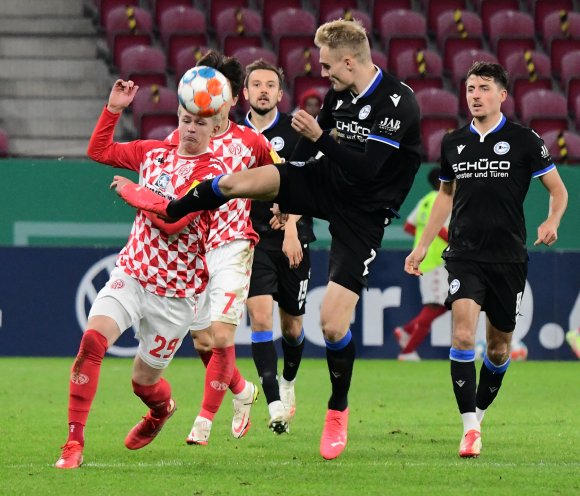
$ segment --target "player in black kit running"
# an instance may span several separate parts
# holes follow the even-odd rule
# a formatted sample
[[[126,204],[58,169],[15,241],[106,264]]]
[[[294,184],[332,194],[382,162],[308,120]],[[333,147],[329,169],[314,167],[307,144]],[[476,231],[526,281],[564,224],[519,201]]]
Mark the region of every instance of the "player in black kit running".
[[[302,137],[290,162],[241,172],[202,182],[181,199],[170,203],[158,198],[146,199],[148,191],[140,190],[143,202],[132,199],[131,205],[170,217],[181,217],[188,212],[215,208],[231,198],[241,197],[278,202],[283,212],[327,219],[332,238],[330,254],[329,281],[320,309],[320,317],[332,389],[320,445],[321,455],[326,459],[336,458],[344,451],[347,441],[348,397],[355,355],[350,325],[355,307],[381,243],[384,230],[408,194],[420,163],[420,113],[415,97],[411,89],[373,64],[367,34],[358,21],[336,20],[319,26],[315,36],[315,43],[320,49],[322,76],[327,77],[332,87],[327,94],[317,121],[304,110],[297,111],[291,125]],[[319,152],[325,155],[319,159],[310,159]],[[335,128],[337,140],[328,135]],[[117,191],[120,196],[126,196],[122,189]]]
[[[466,86],[468,107],[474,118],[470,124],[445,136],[441,146],[441,184],[430,218],[419,243],[405,261],[405,271],[420,276],[419,264],[425,256],[426,250],[451,212],[449,243],[443,254],[448,272],[449,289],[446,305],[452,309],[453,328],[450,354],[452,383],[464,430],[459,449],[460,457],[478,457],[481,449],[481,424],[485,411],[497,395],[510,361],[510,345],[525,285],[527,270],[526,234],[523,204],[532,177],[539,178],[550,195],[549,217],[538,227],[536,244],[552,245],[557,240],[557,230],[567,205],[567,191],[541,138],[532,130],[507,120],[501,112],[501,104],[507,97],[508,75],[500,64],[476,62],[467,73]],[[474,343],[479,314],[482,309],[487,313],[487,349],[480,372],[479,385],[476,380]]]

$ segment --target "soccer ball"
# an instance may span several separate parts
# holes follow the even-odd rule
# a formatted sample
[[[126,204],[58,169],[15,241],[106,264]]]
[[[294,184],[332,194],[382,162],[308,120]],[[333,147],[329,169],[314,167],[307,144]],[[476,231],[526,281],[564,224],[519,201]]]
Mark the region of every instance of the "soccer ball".
[[[475,359],[478,360],[482,360],[486,352],[486,342],[482,340],[475,342]]]
[[[527,359],[528,355],[528,351],[527,347],[524,342],[518,341],[514,341],[511,346],[511,350],[510,357],[512,361],[522,361]]]
[[[204,66],[198,66],[190,69],[183,75],[178,86],[178,98],[180,103],[188,112],[205,117],[216,115],[224,106],[228,102],[232,100],[231,88],[227,79],[222,73],[213,68]]]

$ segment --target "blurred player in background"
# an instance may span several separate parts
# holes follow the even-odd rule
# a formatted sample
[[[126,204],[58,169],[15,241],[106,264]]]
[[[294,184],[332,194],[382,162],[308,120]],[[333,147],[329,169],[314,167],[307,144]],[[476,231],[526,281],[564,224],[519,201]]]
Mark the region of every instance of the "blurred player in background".
[[[448,218],[433,242],[420,266],[423,274],[419,281],[423,307],[418,315],[404,325],[394,329],[394,336],[401,349],[398,358],[400,360],[415,361],[420,359],[417,349],[429,333],[433,321],[447,311],[444,304],[447,293],[447,274],[442,257],[443,250],[447,247],[449,218]],[[433,190],[421,198],[406,220],[404,230],[414,236],[414,248],[418,244],[431,212],[440,185],[439,176],[439,168],[432,168],[428,175],[428,181]]]
[[[305,91],[300,95],[299,100],[299,105],[297,110],[304,110],[308,113],[314,117],[317,117],[320,113],[323,102],[323,99],[317,89],[310,89]]]
[[[89,313],[87,326],[71,371],[68,414],[69,436],[55,467],[63,469],[76,469],[83,463],[84,430],[97,387],[102,360],[108,348],[131,326],[136,325],[139,345],[133,368],[132,381],[133,391],[150,409],[127,436],[124,443],[128,449],[139,449],[150,443],[176,409],[169,383],[161,376],[196,319],[197,296],[206,286],[208,277],[203,245],[207,213],[187,216],[170,225],[148,212],[138,211],[126,246],[120,253],[107,285],[99,292]],[[131,81],[117,80],[91,137],[87,153],[91,159],[116,167],[139,172],[139,185],[156,199],[178,197],[187,191],[192,181],[205,179],[222,173],[226,167],[207,150],[210,138],[220,128],[218,119],[195,116],[180,108],[178,112],[180,140],[176,145],[155,141],[113,142],[114,129],[122,112],[132,101],[138,89]],[[112,185],[122,187],[127,180],[117,176]]]
[[[200,305],[211,307],[211,323],[198,323],[191,329],[196,349],[207,368],[202,407],[187,438],[187,443],[207,445],[213,420],[229,387],[234,394],[233,404],[234,412],[231,429],[232,435],[237,438],[243,438],[250,426],[250,410],[258,395],[258,387],[243,378],[235,365],[235,331],[240,322],[248,292],[255,245],[259,238],[252,226],[250,218],[251,201],[243,199],[234,199],[213,212],[206,246],[209,277],[208,287],[200,298]],[[244,82],[244,69],[238,60],[210,50],[197,62],[197,66],[208,66],[217,69],[228,79],[232,89],[233,101],[227,104],[223,111],[220,128],[210,142],[210,151],[225,164],[228,174],[273,163],[280,160],[268,140],[254,130],[237,124],[229,119],[230,108],[236,104]],[[179,134],[175,132],[168,139],[172,142],[179,141]]]
[[[253,226],[261,238],[255,249],[247,306],[252,329],[252,354],[267,402],[270,416],[269,428],[279,434],[288,431],[290,422],[295,412],[295,393],[294,386],[304,347],[303,318],[310,272],[310,258],[308,244],[314,240],[312,218],[289,215],[283,226],[279,224],[278,217],[271,215],[275,205],[271,202],[252,201],[251,216]],[[283,71],[261,59],[246,67],[244,95],[249,102],[251,110],[247,114],[243,124],[264,134],[281,157],[288,160],[300,137],[291,127],[291,116],[278,111],[277,105],[282,99]],[[273,339],[273,317],[274,299],[278,302],[282,334],[282,345],[284,360],[282,376],[278,378],[277,364],[278,358]]]
[[[548,217],[538,228],[535,244],[552,245],[557,239],[557,231],[567,204],[567,191],[541,138],[532,130],[507,120],[500,109],[507,96],[508,76],[502,65],[476,61],[466,75],[466,99],[473,118],[470,124],[444,136],[441,147],[441,186],[433,207],[431,216],[418,244],[405,261],[405,269],[409,274],[421,275],[420,264],[450,213],[449,245],[443,256],[449,276],[449,289],[446,305],[452,309],[452,346],[450,350],[451,380],[464,429],[458,455],[466,458],[479,456],[481,448],[481,422],[486,410],[497,395],[510,362],[510,346],[525,286],[527,271],[526,231],[523,204],[532,176],[540,179],[550,196]],[[487,347],[477,384],[475,362],[475,337],[480,310],[487,312]]]

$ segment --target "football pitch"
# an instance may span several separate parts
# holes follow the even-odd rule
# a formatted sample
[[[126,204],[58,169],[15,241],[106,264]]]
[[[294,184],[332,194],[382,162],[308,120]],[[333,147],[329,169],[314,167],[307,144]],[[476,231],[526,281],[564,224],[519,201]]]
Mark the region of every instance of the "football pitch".
[[[457,451],[462,429],[449,379],[449,365],[447,361],[400,362],[389,360],[357,360],[350,396],[349,444],[340,459],[325,462],[317,451],[330,388],[325,360],[304,359],[297,382],[297,412],[289,434],[278,436],[267,430],[267,408],[262,394],[252,411],[252,427],[245,438],[237,440],[230,435],[231,393],[216,416],[208,446],[188,446],[184,442],[200,404],[203,385],[202,363],[198,359],[177,358],[166,371],[178,409],[155,441],[141,450],[131,452],[123,446],[124,437],[147,409],[132,392],[130,382],[131,360],[106,357],[104,361],[98,391],[87,426],[84,465],[78,470],[56,470],[53,466],[66,439],[68,378],[72,358],[0,358],[0,495],[32,495],[286,495],[351,495],[448,494],[565,495],[580,494],[580,362],[516,362],[511,365],[500,394],[488,411],[482,427],[483,452],[479,459],[459,459]],[[253,362],[246,359],[237,361],[243,374],[250,380],[257,380]]]

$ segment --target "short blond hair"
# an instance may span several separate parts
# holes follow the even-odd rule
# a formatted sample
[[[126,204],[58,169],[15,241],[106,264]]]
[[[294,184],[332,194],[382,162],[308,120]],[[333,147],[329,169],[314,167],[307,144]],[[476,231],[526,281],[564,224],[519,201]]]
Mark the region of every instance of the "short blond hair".
[[[316,31],[314,42],[317,47],[325,46],[332,50],[344,50],[348,51],[361,62],[365,62],[371,59],[370,46],[366,31],[362,24],[357,20],[349,20],[339,19],[322,24]]]

